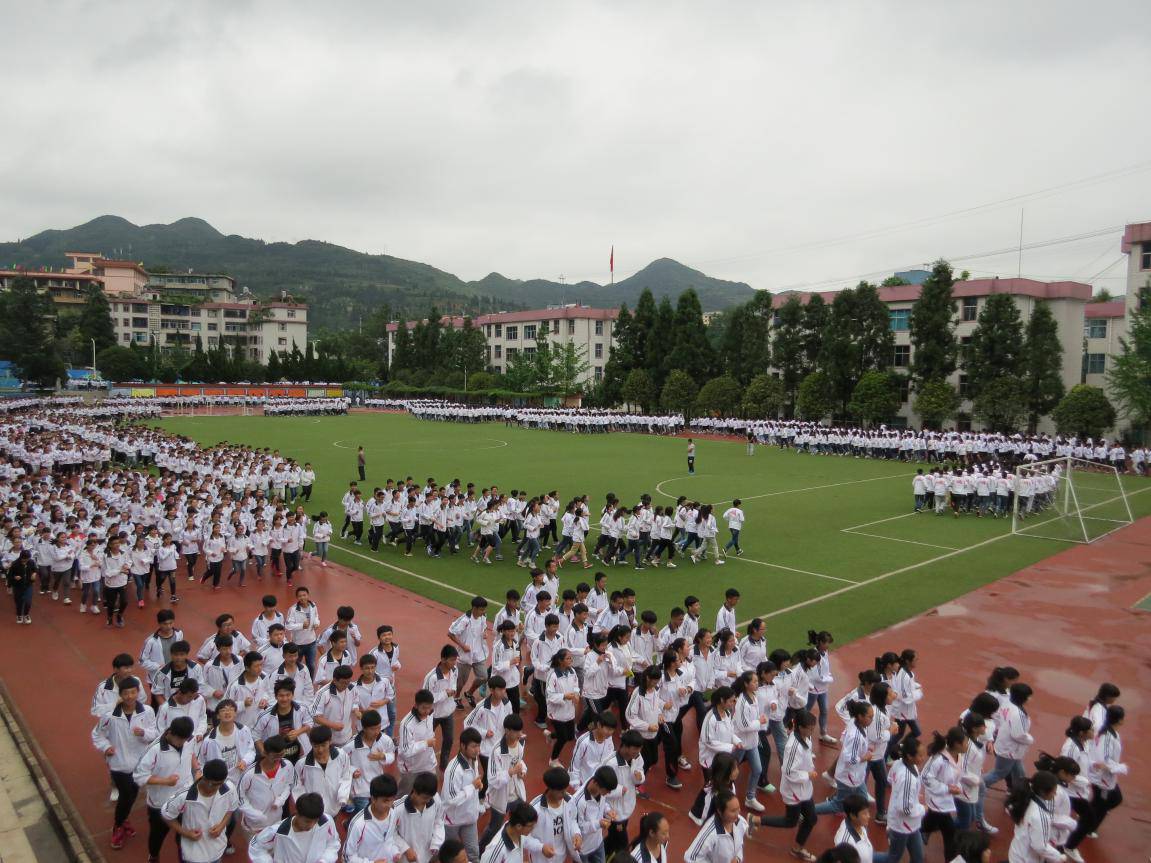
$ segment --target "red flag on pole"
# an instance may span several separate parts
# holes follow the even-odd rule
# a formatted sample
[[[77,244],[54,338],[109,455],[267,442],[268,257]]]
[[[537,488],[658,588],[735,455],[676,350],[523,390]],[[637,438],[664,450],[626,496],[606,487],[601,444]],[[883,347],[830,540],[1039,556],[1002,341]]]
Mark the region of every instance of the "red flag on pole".
[[[614,243],[611,248],[611,251],[609,259],[609,265],[611,276],[612,283],[614,284]]]

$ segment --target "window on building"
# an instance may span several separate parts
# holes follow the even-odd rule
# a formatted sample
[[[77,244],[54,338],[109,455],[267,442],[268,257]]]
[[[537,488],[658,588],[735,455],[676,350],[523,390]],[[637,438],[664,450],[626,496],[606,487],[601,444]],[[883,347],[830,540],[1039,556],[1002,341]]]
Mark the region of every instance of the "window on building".
[[[958,383],[958,391],[960,398],[969,398],[969,383],[967,375],[960,375]]]
[[[899,368],[905,368],[909,366],[910,358],[910,345],[894,345],[893,366]]]
[[[130,319],[128,318],[123,318],[122,321],[122,326],[124,327],[128,327],[132,324],[130,324]]]
[[[497,360],[502,358],[502,347],[499,345],[494,345],[494,356]]]
[[[148,320],[145,316],[144,318],[132,318],[132,326],[135,328],[148,328]]]
[[[282,332],[286,332],[287,328],[287,324],[282,322],[278,324],[278,331]]]
[[[283,337],[279,337],[281,338],[278,338],[278,345],[282,346],[286,346],[287,344],[287,339]]]
[[[523,350],[524,357],[527,359],[533,359],[536,354],[536,347],[525,347]]]
[[[495,326],[495,337],[499,338],[502,337],[502,324],[497,323]]]
[[[138,343],[147,343],[149,340],[149,334],[146,332],[138,332],[134,334],[134,340]]]
[[[561,321],[558,319],[552,322],[552,326],[551,331],[554,334],[559,335],[561,330]]]
[[[218,331],[218,324],[214,323],[209,323],[208,326],[208,331]]]
[[[969,346],[972,340],[972,336],[962,336],[959,340],[961,347],[965,348]]]
[[[1084,332],[1085,337],[1090,338],[1106,338],[1107,334],[1107,319],[1101,318],[1085,319]]]
[[[201,330],[202,325],[198,322],[192,322],[190,325],[191,330],[197,332]]]
[[[904,404],[908,403],[910,396],[910,378],[903,376],[899,376],[899,383],[900,401]]]
[[[594,332],[596,336],[602,336],[604,333],[604,322],[596,320]],[[569,321],[569,333],[574,333],[574,321]]]
[[[492,369],[493,373],[497,374],[501,374],[502,372],[502,366],[498,365],[496,365],[492,367]]]
[[[505,336],[507,340],[513,340],[513,341],[518,339],[518,326],[507,326]]]
[[[599,359],[603,358],[603,347],[602,343],[596,343],[594,346],[594,358]]]
[[[122,340],[128,343],[131,339],[131,335],[128,333],[123,333],[122,336]]]
[[[977,320],[978,314],[978,299],[975,297],[965,297],[962,301],[961,320],[967,322],[973,321]]]
[[[1146,270],[1151,270],[1151,244],[1145,244],[1142,246],[1141,265],[1141,269]]]
[[[890,330],[896,332],[909,330],[909,325],[910,309],[892,309],[889,311],[890,325]]]
[[[131,310],[135,313],[142,313],[146,314],[148,312],[148,308],[147,304],[138,303],[133,305]]]
[[[1086,374],[1104,374],[1106,366],[1106,355],[1102,353],[1085,353],[1083,359],[1083,372]]]
[[[525,325],[523,329],[523,338],[526,340],[536,340],[537,325]]]
[[[517,348],[511,347],[507,347],[505,357],[510,361],[515,358],[518,352]]]
[[[292,309],[287,309],[287,316],[290,320],[296,318],[296,310]]]
[[[595,366],[594,369],[594,379],[597,383],[603,379],[603,366]]]
[[[490,338],[492,334],[492,324],[485,324],[485,335]]]

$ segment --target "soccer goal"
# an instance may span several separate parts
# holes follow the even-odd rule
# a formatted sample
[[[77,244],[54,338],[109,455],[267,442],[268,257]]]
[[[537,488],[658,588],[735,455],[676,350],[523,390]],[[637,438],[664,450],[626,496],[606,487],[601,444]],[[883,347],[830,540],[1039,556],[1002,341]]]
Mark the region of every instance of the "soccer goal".
[[[1012,532],[1019,535],[1081,543],[1091,543],[1134,521],[1132,511],[1118,471],[1111,466],[1073,457],[1061,457],[1022,465],[1015,471]]]

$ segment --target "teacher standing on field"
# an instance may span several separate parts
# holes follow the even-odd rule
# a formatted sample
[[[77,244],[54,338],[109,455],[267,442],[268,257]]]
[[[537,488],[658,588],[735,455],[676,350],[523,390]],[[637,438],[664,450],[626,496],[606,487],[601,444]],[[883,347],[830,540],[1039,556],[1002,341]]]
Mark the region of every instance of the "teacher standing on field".
[[[687,444],[687,463],[689,476],[695,473],[695,450],[696,448],[693,439],[689,438]]]
[[[363,446],[359,446],[357,453],[357,462],[358,476],[360,481],[366,481],[366,460]]]

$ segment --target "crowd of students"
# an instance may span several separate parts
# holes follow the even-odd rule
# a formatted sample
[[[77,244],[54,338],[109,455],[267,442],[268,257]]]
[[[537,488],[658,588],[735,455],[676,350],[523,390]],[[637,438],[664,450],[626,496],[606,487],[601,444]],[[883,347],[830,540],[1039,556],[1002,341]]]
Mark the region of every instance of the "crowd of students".
[[[367,399],[364,406],[394,410],[404,410],[421,419],[437,421],[467,422],[498,421],[533,429],[556,430],[583,433],[603,433],[619,431],[658,434],[675,434],[684,428],[684,418],[680,415],[645,415],[628,412],[592,409],[531,408],[467,405],[439,399],[415,399],[399,400]]]
[[[343,526],[358,542],[367,518],[370,542],[419,544],[432,556],[477,539],[472,560],[490,562],[510,536],[531,583],[511,592],[489,622],[488,601],[479,596],[448,628],[438,660],[416,692],[396,692],[400,634],[381,622],[370,650],[350,606],[325,617],[298,581],[309,525],[314,549],[307,566],[323,566],[334,526],[303,511],[316,475],[274,449],[229,446],[201,449],[188,440],[56,409],[49,415],[32,410],[0,419],[0,496],[6,503],[0,549],[19,622],[28,623],[34,591],[68,605],[78,576],[81,608],[122,626],[131,581],[139,609],[157,601],[156,629],[137,653],[124,650],[94,690],[92,744],[106,761],[116,800],[111,843],[122,849],[136,833],[129,817],[141,792],[145,797],[150,858],[174,832],[184,861],[210,863],[226,855],[238,828],[249,836],[249,856],[257,861],[401,861],[600,863],[621,859],[665,863],[669,822],[657,810],[638,815],[652,782],[696,792],[689,812],[701,829],[684,856],[688,863],[726,863],[743,859],[746,836],[758,828],[796,829],[793,857],[817,860],[807,843],[819,815],[843,814],[827,861],[924,859],[924,841],[940,832],[944,860],[985,861],[994,828],[984,814],[986,789],[1006,781],[1014,830],[1010,863],[1081,859],[1077,848],[1121,802],[1123,709],[1117,688],[1104,683],[1083,716],[1072,718],[1058,757],[1037,753],[1027,705],[1034,693],[1013,668],[998,668],[950,728],[926,741],[917,721],[922,692],[914,650],[883,654],[845,693],[830,671],[831,634],[815,630],[800,650],[769,649],[763,620],[737,623],[738,590],[729,588],[710,628],[698,599],[690,596],[662,622],[630,589],[608,590],[606,571],[561,588],[563,565],[630,562],[641,569],[686,551],[722,563],[712,511],[688,501],[664,508],[605,499],[598,544],[587,549],[590,512],[586,495],[559,506],[561,497],[407,481],[378,490],[370,511],[353,484]],[[295,600],[284,610],[269,592],[245,630],[223,609],[202,641],[186,639],[173,612],[180,570],[193,582],[285,577]],[[539,779],[529,781],[523,751],[528,744],[549,748],[549,766]],[[887,828],[887,851],[873,850],[867,828],[873,813]],[[836,765],[821,777],[813,765],[816,746],[836,749]],[[737,555],[743,514],[737,501],[725,512]],[[688,725],[699,741],[694,753],[683,746]],[[819,781],[832,785],[827,800],[815,801]],[[462,519],[469,501],[476,503],[471,528]],[[838,739],[832,733],[833,712],[845,726]],[[1054,750],[1057,729],[1043,729]],[[388,508],[403,504],[397,523]]]
[[[321,416],[346,415],[352,400],[342,397],[324,397],[322,398],[270,398],[263,401],[263,411],[266,416]]]
[[[629,590],[607,591],[605,573],[565,591],[553,571],[538,570],[523,592],[511,590],[490,621],[488,601],[479,596],[448,626],[438,658],[414,693],[397,691],[401,634],[385,623],[367,641],[350,606],[325,616],[301,585],[286,610],[269,593],[244,634],[231,613],[222,613],[197,649],[178,627],[175,612],[164,608],[138,654],[115,655],[111,674],[94,686],[92,743],[108,764],[115,803],[111,845],[121,848],[136,834],[130,819],[140,792],[145,795],[150,860],[174,831],[184,861],[216,861],[231,849],[237,828],[248,834],[251,859],[320,863],[342,851],[344,861],[581,861],[665,861],[670,827],[660,811],[641,811],[654,781],[679,792],[695,769],[683,744],[685,725],[696,726],[698,770],[690,816],[700,829],[683,857],[689,863],[725,863],[744,859],[746,837],[757,828],[795,829],[791,855],[807,861],[921,861],[937,832],[944,861],[990,861],[990,837],[998,832],[985,813],[987,790],[1004,781],[1013,833],[1010,863],[1080,860],[1079,845],[1099,832],[1110,811],[1121,804],[1123,710],[1118,687],[1104,683],[1059,741],[1059,729],[1042,729],[1055,756],[1038,750],[1028,706],[1035,693],[1014,668],[996,668],[948,729],[925,736],[917,720],[924,695],[915,650],[884,653],[845,692],[830,670],[831,633],[812,631],[804,648],[769,650],[762,619],[735,629],[739,592],[729,588],[710,628],[697,598],[688,596],[663,625]],[[807,845],[819,816],[836,816],[835,846],[819,858]],[[529,781],[524,748],[537,745],[548,751],[548,768]],[[833,749],[838,758],[823,774],[815,769],[816,746]],[[872,847],[870,820],[886,825],[887,851]],[[831,786],[826,800],[814,801],[821,781]]]

